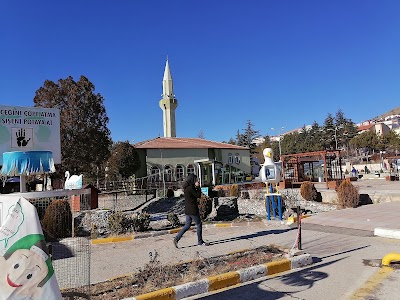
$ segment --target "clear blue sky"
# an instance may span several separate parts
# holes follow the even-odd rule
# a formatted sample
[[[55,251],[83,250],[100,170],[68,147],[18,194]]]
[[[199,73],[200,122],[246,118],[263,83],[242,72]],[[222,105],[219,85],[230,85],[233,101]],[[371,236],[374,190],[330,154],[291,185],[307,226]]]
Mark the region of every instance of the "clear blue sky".
[[[340,0],[336,1],[306,0],[260,0],[256,1],[230,0],[175,1],[129,0],[117,1],[83,0],[55,1],[0,1],[0,103],[7,105],[32,106],[35,92],[48,79],[54,81],[71,76],[77,81],[82,74],[89,79],[104,98],[113,141],[127,140],[136,142],[163,135],[162,112],[158,105],[162,89],[162,79],[166,56],[169,56],[175,92],[179,105],[176,111],[177,137],[197,137],[201,130],[206,140],[227,141],[246,126],[246,121],[250,119],[261,135],[274,134],[271,127],[291,130],[316,120],[321,126],[328,113],[335,114],[339,108],[356,123],[372,118],[400,105],[400,0]]]

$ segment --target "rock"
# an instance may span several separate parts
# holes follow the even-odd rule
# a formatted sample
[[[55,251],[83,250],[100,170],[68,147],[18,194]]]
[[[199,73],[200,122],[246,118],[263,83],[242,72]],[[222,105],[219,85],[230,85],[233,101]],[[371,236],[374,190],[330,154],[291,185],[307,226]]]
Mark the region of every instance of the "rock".
[[[236,197],[218,197],[220,198],[215,197],[213,203],[213,208],[208,218],[211,219],[219,220],[223,220],[235,218],[239,214],[238,203],[238,198]]]

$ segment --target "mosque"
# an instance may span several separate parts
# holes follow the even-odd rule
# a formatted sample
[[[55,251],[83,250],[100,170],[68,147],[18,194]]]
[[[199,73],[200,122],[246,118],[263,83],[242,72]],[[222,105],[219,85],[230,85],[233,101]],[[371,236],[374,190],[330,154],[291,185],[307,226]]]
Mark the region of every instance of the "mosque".
[[[151,139],[139,142],[134,145],[139,155],[141,163],[141,167],[136,174],[136,178],[142,178],[147,177],[149,182],[163,182],[169,185],[179,185],[180,182],[184,181],[188,174],[193,173],[197,175],[202,187],[224,184],[230,184],[245,181],[251,173],[250,156],[250,148],[224,143],[207,140],[200,138],[191,138],[177,137],[176,130],[176,125],[175,112],[178,106],[178,101],[173,91],[173,83],[169,63],[167,58],[162,83],[162,98],[159,102],[159,106],[163,112],[163,128],[164,136]]]

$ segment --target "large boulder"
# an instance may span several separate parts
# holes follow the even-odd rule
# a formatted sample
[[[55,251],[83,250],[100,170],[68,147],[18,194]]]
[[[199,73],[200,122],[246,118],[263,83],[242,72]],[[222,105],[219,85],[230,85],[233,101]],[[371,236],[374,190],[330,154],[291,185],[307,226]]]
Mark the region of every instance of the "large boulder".
[[[238,198],[236,197],[218,197],[220,198],[215,197],[213,203],[213,207],[212,211],[209,216],[209,219],[220,220],[231,220],[236,218],[239,214],[238,203],[237,204]]]

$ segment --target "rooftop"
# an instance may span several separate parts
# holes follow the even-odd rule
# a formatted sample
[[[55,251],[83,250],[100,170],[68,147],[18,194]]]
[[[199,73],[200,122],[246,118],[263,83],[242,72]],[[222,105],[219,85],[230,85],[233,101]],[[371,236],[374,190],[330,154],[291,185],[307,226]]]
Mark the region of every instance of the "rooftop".
[[[206,149],[211,148],[224,149],[249,150],[249,148],[241,146],[234,145],[226,143],[216,142],[199,138],[188,138],[166,137],[159,137],[141,142],[134,144],[135,148],[140,149],[201,149],[199,148]]]

